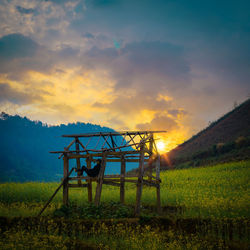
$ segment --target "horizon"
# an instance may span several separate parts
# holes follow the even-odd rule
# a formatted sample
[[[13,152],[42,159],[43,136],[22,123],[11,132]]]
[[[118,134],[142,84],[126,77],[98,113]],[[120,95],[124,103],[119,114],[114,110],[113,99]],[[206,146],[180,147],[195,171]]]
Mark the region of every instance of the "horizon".
[[[106,0],[79,0],[63,1],[51,0],[47,1],[29,0],[23,1],[5,0],[0,3],[0,96],[1,110],[11,115],[18,115],[50,126],[80,122],[94,124],[118,130],[168,130],[167,136],[160,136],[161,142],[165,145],[164,150],[168,151],[187,140],[192,136],[229,111],[236,105],[248,100],[250,92],[250,56],[250,36],[249,32],[250,22],[248,11],[250,4],[243,1],[212,1],[206,2],[188,1],[156,1]]]

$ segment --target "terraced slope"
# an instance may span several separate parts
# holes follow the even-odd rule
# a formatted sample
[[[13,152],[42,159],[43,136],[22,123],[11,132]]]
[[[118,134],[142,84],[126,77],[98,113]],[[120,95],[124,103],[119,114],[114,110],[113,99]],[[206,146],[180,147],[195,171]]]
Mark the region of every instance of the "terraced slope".
[[[177,147],[168,153],[169,158],[185,157],[189,155],[192,155],[198,152],[207,150],[216,144],[221,143],[227,143],[235,141],[238,137],[250,137],[250,99],[249,99],[243,103],[236,108],[219,119],[193,137]]]

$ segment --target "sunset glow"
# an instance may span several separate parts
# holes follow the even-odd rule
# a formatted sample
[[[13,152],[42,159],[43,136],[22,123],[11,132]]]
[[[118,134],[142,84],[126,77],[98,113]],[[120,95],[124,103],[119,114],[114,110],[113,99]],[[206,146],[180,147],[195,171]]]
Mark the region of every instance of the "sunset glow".
[[[166,151],[166,146],[164,142],[163,141],[160,141],[156,142],[157,150],[160,152],[158,153],[162,153]]]
[[[231,109],[234,101],[241,102],[249,91],[249,61],[246,54],[248,44],[247,31],[232,31],[222,19],[220,11],[213,10],[214,17],[219,23],[212,29],[207,14],[198,14],[208,9],[201,6],[192,9],[192,4],[186,5],[166,1],[156,4],[152,1],[143,2],[137,1],[85,1],[81,0],[63,1],[45,1],[31,0],[23,1],[3,0],[0,5],[0,94],[1,112],[26,116],[33,120],[40,120],[51,125],[56,124],[78,122],[93,123],[119,130],[167,130],[167,137],[160,137],[159,148],[160,152],[167,152],[206,126],[211,121]],[[224,12],[225,20],[237,20],[237,14],[233,17],[232,12]],[[228,8],[237,9],[228,3]],[[202,32],[198,29],[197,24],[202,28]],[[242,21],[238,20],[235,27]],[[244,10],[234,12],[239,14]],[[175,15],[176,8],[179,14]],[[219,32],[223,36],[218,37]]]

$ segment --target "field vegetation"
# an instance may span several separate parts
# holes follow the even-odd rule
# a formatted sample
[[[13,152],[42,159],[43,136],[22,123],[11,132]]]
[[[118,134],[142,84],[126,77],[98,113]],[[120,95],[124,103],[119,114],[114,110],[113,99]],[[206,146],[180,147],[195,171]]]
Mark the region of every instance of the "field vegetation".
[[[95,249],[167,249],[195,249],[232,248],[247,249],[249,242],[249,231],[250,161],[243,161],[196,168],[165,171],[161,173],[161,199],[163,210],[161,216],[157,215],[154,209],[156,203],[155,188],[143,187],[142,210],[141,218],[133,218],[133,210],[136,190],[134,185],[126,185],[125,205],[119,204],[119,188],[104,185],[102,194],[101,205],[97,207],[87,203],[87,189],[70,189],[70,207],[61,206],[62,195],[60,191],[40,219],[36,216],[57,187],[59,183],[8,183],[0,184],[0,215],[1,233],[0,248],[3,249],[36,247],[41,249],[45,246],[57,249],[77,249],[87,247]]]

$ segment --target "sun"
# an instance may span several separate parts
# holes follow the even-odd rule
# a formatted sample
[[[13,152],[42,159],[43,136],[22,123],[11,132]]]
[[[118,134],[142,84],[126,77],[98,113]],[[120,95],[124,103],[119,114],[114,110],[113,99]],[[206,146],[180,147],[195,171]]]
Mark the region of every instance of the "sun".
[[[166,150],[166,144],[162,141],[158,141],[156,144],[157,148],[159,152],[165,152]]]

